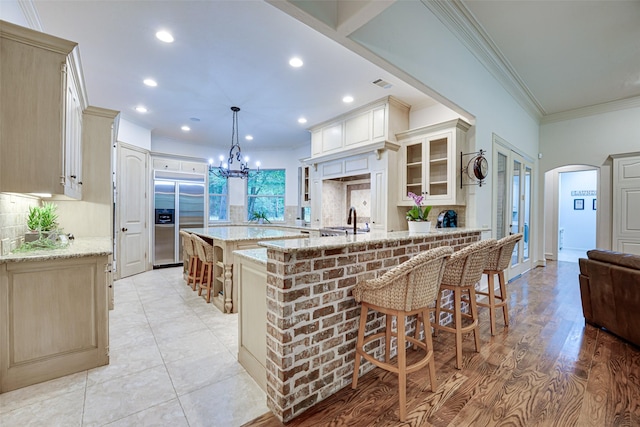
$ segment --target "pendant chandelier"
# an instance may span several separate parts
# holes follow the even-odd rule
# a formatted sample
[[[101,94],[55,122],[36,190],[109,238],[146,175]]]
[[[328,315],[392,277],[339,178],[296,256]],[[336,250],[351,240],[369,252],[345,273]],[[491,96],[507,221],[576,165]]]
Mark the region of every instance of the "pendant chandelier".
[[[210,160],[209,170],[214,172],[218,176],[222,178],[247,178],[250,172],[249,163],[249,157],[245,156],[243,159],[239,142],[238,123],[238,113],[241,108],[234,106],[231,109],[233,113],[231,148],[230,147],[227,163],[223,163],[224,158],[221,154],[220,159],[220,164],[217,168],[213,166],[213,160]],[[256,162],[256,173],[259,173],[259,162]],[[238,164],[237,168],[233,169],[234,160]]]

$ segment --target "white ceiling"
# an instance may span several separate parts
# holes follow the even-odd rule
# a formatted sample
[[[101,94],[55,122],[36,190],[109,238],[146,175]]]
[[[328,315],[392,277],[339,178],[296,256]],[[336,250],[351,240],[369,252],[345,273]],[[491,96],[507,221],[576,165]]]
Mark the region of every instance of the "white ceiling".
[[[569,0],[557,1],[527,0],[507,1],[465,0],[464,4],[490,37],[525,87],[543,115],[547,115],[623,99],[640,96],[640,0]]]
[[[116,1],[0,0],[0,18],[28,26],[41,26],[42,31],[78,42],[90,104],[121,111],[124,118],[152,130],[152,136],[223,148],[228,148],[231,134],[231,105],[242,107],[239,116],[240,135],[251,134],[256,138],[250,142],[241,141],[244,151],[299,146],[309,141],[308,127],[387,95],[393,95],[416,107],[432,105],[434,101],[429,97],[269,4],[259,0],[231,1]],[[456,2],[497,53],[530,98],[540,116],[632,97],[640,96],[640,1],[500,1],[466,0]],[[370,0],[347,24],[355,27],[380,14],[391,1]],[[177,40],[172,44],[162,44],[153,35],[160,29],[169,29]],[[295,54],[306,62],[302,68],[292,69],[287,62]],[[392,89],[384,89],[372,84],[378,77],[392,83]],[[145,87],[141,81],[148,76],[157,79],[159,87]],[[356,101],[350,105],[342,104],[341,97],[352,94]],[[141,103],[150,111],[142,116],[133,110]],[[309,119],[306,125],[296,123],[300,115]],[[185,123],[193,129],[188,134],[179,129]]]

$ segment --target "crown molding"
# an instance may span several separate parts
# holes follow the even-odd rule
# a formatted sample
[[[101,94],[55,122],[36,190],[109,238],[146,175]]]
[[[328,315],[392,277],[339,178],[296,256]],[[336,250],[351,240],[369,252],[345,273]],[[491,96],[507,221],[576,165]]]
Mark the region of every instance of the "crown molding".
[[[540,121],[540,124],[545,124],[569,120],[616,111],[634,108],[640,108],[640,96],[598,104],[565,111],[544,116]]]
[[[420,0],[445,26],[447,26],[481,63],[516,100],[525,110],[538,121],[544,116],[544,109],[484,29],[472,14],[460,0]]]
[[[29,26],[31,28],[38,31],[43,32],[42,25],[38,13],[34,4],[32,0],[18,0],[19,7],[22,11]]]

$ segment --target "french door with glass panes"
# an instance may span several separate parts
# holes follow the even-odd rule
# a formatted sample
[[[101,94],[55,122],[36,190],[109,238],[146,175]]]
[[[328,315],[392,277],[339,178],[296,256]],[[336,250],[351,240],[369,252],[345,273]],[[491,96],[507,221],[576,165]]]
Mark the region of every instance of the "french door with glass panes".
[[[496,212],[493,227],[496,232],[496,238],[499,239],[511,234],[522,233],[523,237],[514,249],[509,268],[505,273],[508,279],[515,277],[530,269],[532,264],[530,239],[532,235],[531,222],[531,215],[532,209],[531,202],[533,175],[533,167],[532,162],[515,152],[494,141],[494,182],[495,188],[494,207]]]

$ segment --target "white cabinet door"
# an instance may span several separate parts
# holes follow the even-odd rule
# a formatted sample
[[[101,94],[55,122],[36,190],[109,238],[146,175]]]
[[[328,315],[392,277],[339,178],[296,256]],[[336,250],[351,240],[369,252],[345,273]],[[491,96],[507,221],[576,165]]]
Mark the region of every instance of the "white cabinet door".
[[[374,171],[371,175],[371,228],[374,230],[379,230],[386,231],[386,222],[387,192],[387,183],[385,177],[386,171]]]
[[[153,169],[163,170],[180,171],[180,162],[179,160],[160,158],[153,158]]]
[[[65,177],[64,179],[65,195],[72,197],[76,199],[81,199],[82,192],[82,106],[78,95],[78,91],[72,75],[69,70],[66,77],[66,94],[65,117],[65,141],[64,168]]]
[[[614,212],[613,219],[613,250],[640,255],[640,211],[640,157],[628,157],[626,158],[614,158],[614,181],[613,208]]]
[[[413,203],[412,197],[407,196],[409,192],[419,195],[426,195],[425,176],[426,178],[426,166],[424,148],[424,139],[419,140],[406,143],[402,147],[401,161],[402,189],[399,199],[406,204]]]

